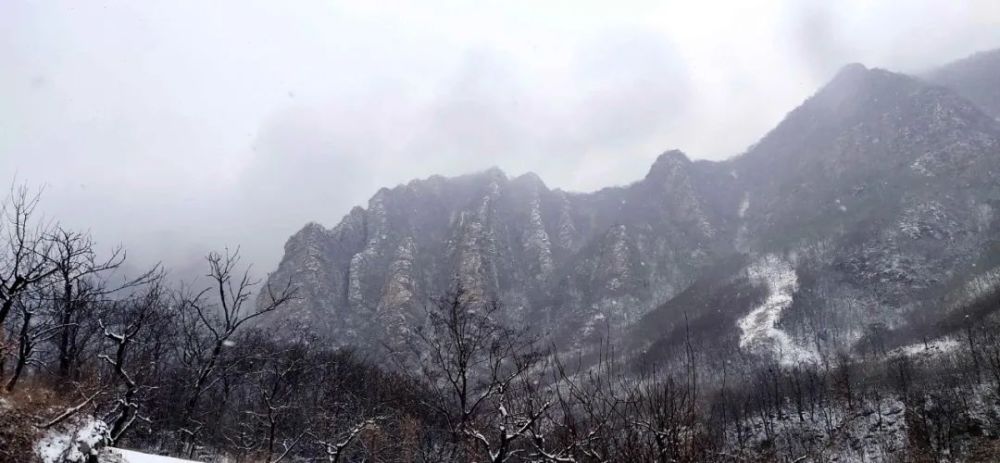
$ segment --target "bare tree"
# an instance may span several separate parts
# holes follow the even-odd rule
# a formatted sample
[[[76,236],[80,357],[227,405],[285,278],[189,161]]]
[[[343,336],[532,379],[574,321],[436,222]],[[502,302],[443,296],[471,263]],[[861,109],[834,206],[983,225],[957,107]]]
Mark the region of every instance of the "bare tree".
[[[34,220],[35,211],[39,201],[39,193],[30,193],[26,186],[12,187],[8,196],[0,206],[0,271],[0,327],[3,325],[17,301],[34,286],[39,285],[56,271],[49,257],[52,244],[45,239],[47,226]],[[4,370],[0,364],[0,373]]]
[[[347,450],[363,431],[377,425],[377,419],[367,419],[355,425],[348,430],[344,432],[334,440],[329,440],[317,439],[317,441],[322,447],[326,456],[326,460],[330,463],[339,463],[346,453]]]
[[[303,395],[299,389],[308,386],[308,370],[315,367],[313,358],[304,344],[298,344],[275,349],[267,348],[259,355],[250,358],[255,370],[243,375],[249,379],[248,403],[242,408],[242,415],[246,418],[247,424],[261,432],[255,432],[258,446],[263,446],[266,461],[272,461],[278,449],[278,445],[286,443],[290,440],[296,441],[304,433],[310,431],[309,419],[299,421],[295,418],[305,415],[299,403]]]
[[[542,356],[534,347],[534,340],[526,331],[509,328],[498,323],[501,306],[493,301],[480,301],[459,287],[426,306],[427,325],[418,329],[412,342],[413,353],[424,359],[419,362],[422,373],[438,396],[448,400],[429,402],[429,407],[448,423],[458,457],[462,459],[475,454],[474,448],[478,447],[494,462],[506,461],[512,456],[514,443],[527,437],[534,424],[549,407],[549,403],[516,406],[515,391],[525,385],[523,381]]]
[[[50,287],[51,317],[59,328],[59,334],[56,338],[56,350],[58,357],[56,376],[63,380],[76,380],[78,376],[85,350],[95,345],[102,336],[102,329],[97,325],[103,308],[112,307],[111,299],[127,297],[130,291],[150,283],[159,278],[161,270],[158,265],[135,277],[124,277],[119,281],[112,281],[126,259],[126,251],[120,246],[111,249],[106,258],[99,258],[93,238],[87,233],[76,232],[57,227],[45,237],[51,246],[50,259],[55,270]]]
[[[34,356],[37,346],[54,336],[60,327],[54,325],[47,319],[38,317],[41,300],[37,298],[23,297],[18,299],[15,305],[18,309],[19,320],[16,338],[17,344],[14,367],[12,373],[5,386],[6,391],[13,391],[27,366],[35,362]]]
[[[595,362],[587,367],[579,357],[571,367],[557,355],[551,355],[551,390],[555,398],[554,405],[544,417],[544,421],[531,430],[532,457],[543,461],[564,463],[590,461],[601,462],[610,461],[614,458],[613,441],[622,434],[617,431],[626,428],[617,420],[625,415],[629,400],[622,383],[624,370],[609,343],[603,340]]]
[[[183,432],[187,435],[186,444],[193,442],[201,427],[195,419],[195,414],[199,401],[206,390],[219,376],[219,362],[224,350],[232,341],[237,332],[251,320],[278,309],[295,298],[295,291],[290,282],[279,288],[263,285],[264,296],[254,308],[250,298],[260,282],[250,277],[250,267],[239,272],[239,249],[231,253],[227,250],[225,254],[211,252],[207,257],[211,286],[193,294],[182,294],[176,304],[182,335],[180,359],[189,369],[191,378],[187,396],[182,411]]]
[[[111,388],[115,392],[114,407],[109,413],[111,444],[118,442],[140,416],[139,412],[144,392],[154,388],[142,383],[137,376],[137,371],[149,366],[142,364],[142,358],[137,351],[149,347],[144,345],[151,334],[166,328],[167,320],[165,291],[162,284],[162,273],[158,275],[144,292],[126,300],[116,302],[105,318],[98,321],[102,329],[104,338],[110,343],[111,354],[102,354],[98,357],[110,366],[118,385]]]

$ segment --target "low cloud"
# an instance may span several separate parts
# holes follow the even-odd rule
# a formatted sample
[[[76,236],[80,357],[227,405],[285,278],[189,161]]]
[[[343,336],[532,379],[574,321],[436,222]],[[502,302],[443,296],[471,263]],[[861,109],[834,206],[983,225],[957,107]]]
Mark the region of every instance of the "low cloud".
[[[722,159],[742,152],[847,61],[913,72],[1000,44],[1000,11],[989,1],[842,2],[796,1],[622,3],[613,7],[578,3],[559,8],[518,1],[495,5],[429,5],[305,2],[285,7],[264,0],[207,6],[196,3],[42,3],[14,0],[0,8],[0,102],[0,177],[46,186],[46,213],[78,228],[90,228],[102,243],[125,242],[139,262],[161,260],[185,268],[200,251],[239,243],[262,273],[277,264],[284,240],[308,220],[332,225],[380,188],[435,174],[455,175],[498,165],[512,175],[534,170],[553,188],[589,190],[639,179],[659,152],[679,147],[695,158]]]

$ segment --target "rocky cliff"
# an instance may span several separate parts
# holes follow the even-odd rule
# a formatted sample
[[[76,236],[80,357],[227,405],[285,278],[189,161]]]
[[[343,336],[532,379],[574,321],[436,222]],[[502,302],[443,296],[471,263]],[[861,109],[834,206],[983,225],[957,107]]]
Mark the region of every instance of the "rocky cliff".
[[[947,314],[956,289],[988,274],[997,261],[998,222],[995,213],[1000,197],[1000,124],[967,94],[901,74],[850,64],[745,153],[722,162],[692,161],[678,150],[662,153],[641,181],[586,194],[550,189],[534,174],[510,178],[497,169],[455,178],[433,177],[377,192],[365,208],[356,208],[331,229],[310,223],[287,242],[284,258],[271,279],[293,279],[304,296],[272,322],[287,330],[307,328],[338,344],[369,346],[393,342],[423,319],[421,305],[456,284],[478,296],[502,301],[508,321],[549,333],[560,346],[579,346],[602,336],[631,333],[630,343],[646,351],[670,339],[682,314],[717,330],[721,340],[741,341],[740,321],[767,295],[767,268],[782,268],[795,282],[781,287],[792,298],[770,323],[800,346],[854,346],[875,326],[898,331]]]
[[[422,320],[422,303],[458,284],[475,296],[502,301],[511,322],[543,327],[564,340],[577,341],[598,331],[624,326],[686,287],[700,268],[709,263],[727,243],[724,219],[708,209],[699,187],[704,186],[701,170],[681,152],[674,151],[662,154],[645,178],[631,185],[582,194],[550,189],[532,173],[511,179],[497,169],[456,178],[434,177],[379,191],[364,209],[357,208],[330,230],[310,223],[286,243],[286,256],[271,279],[293,278],[304,296],[279,320],[286,326],[308,327],[341,344],[367,344],[367,340],[389,338]]]

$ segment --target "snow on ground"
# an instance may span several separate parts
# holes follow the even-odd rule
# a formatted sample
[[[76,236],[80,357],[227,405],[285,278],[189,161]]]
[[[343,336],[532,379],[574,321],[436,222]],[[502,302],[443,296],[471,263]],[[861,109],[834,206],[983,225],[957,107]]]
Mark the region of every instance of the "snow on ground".
[[[791,305],[794,293],[798,290],[797,274],[790,263],[775,255],[768,255],[748,267],[747,273],[752,285],[766,285],[768,289],[768,296],[762,304],[736,322],[741,331],[740,347],[763,353],[771,353],[782,365],[794,365],[804,363],[818,363],[819,357],[815,352],[802,346],[797,345],[790,335],[776,327],[782,311]]]
[[[100,420],[90,419],[77,426],[51,431],[36,443],[35,451],[44,463],[84,463],[89,455],[97,455],[100,448],[110,438],[107,424]]]
[[[114,448],[109,448],[108,450],[111,454],[119,456],[122,463],[195,463],[189,460],[184,460],[168,457],[137,452],[136,451]]]
[[[866,401],[853,411],[839,406],[820,406],[813,409],[806,407],[800,413],[793,404],[788,404],[776,413],[767,413],[767,423],[758,415],[739,423],[751,448],[774,448],[781,453],[795,455],[811,455],[811,459],[798,461],[815,461],[849,463],[883,463],[897,461],[907,445],[907,424],[905,418],[905,404],[895,397],[887,397],[879,401]],[[734,442],[740,440],[734,433],[730,438]],[[730,434],[737,429],[729,429]]]
[[[741,201],[738,212],[738,217],[744,218],[749,208],[750,204],[749,193],[745,193]]]
[[[55,430],[51,430],[35,444],[35,451],[43,463],[84,463],[88,457],[96,455],[99,463],[193,463],[189,461],[104,446],[109,440],[109,433],[107,424],[103,421],[87,417],[66,424]]]
[[[41,459],[43,463],[55,463],[59,461],[64,452],[68,449],[70,442],[70,436],[62,433],[51,433],[35,444],[35,450],[37,454]]]
[[[946,337],[923,343],[917,343],[901,347],[894,349],[889,352],[889,356],[899,356],[904,355],[910,357],[918,356],[925,357],[933,357],[955,351],[960,345],[959,341]]]

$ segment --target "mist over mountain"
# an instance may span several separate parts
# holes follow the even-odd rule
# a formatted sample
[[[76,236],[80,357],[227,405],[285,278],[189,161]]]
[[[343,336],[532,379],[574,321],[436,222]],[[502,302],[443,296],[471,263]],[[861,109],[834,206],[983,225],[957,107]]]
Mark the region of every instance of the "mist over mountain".
[[[76,3],[12,1],[0,13],[0,102],[0,173],[14,180],[0,200],[0,463],[141,463],[161,461],[216,463],[610,463],[974,463],[998,461],[1000,438],[1000,48],[1000,4],[990,0],[897,2],[785,0],[581,3],[382,2]]]
[[[979,106],[983,111],[995,118],[1000,118],[1000,92],[997,88],[997,76],[1000,71],[1000,50],[994,50],[977,53],[968,57],[943,66],[928,73],[924,76],[927,80],[950,88]]]
[[[671,332],[683,310],[695,324],[704,316],[728,321],[718,328],[723,339],[740,339],[736,319],[751,311],[750,302],[712,307],[678,307],[675,300],[706,277],[704,272],[739,255],[744,264],[730,267],[724,275],[746,275],[747,267],[773,257],[800,275],[793,303],[774,321],[809,350],[851,348],[874,326],[901,332],[949,312],[942,298],[978,278],[992,278],[997,225],[994,210],[1000,197],[1000,124],[986,112],[991,100],[969,90],[939,86],[914,77],[854,64],[843,67],[829,82],[744,153],[724,161],[691,161],[682,151],[668,151],[659,156],[645,177],[627,186],[606,188],[589,194],[550,189],[533,173],[511,179],[498,169],[454,178],[433,177],[378,191],[366,208],[356,208],[331,230],[311,223],[290,239],[272,281],[295,280],[305,295],[279,319],[286,328],[309,328],[336,344],[373,346],[393,340],[420,321],[427,300],[458,285],[480,297],[501,301],[507,321],[549,333],[565,348],[580,347],[602,338],[621,339],[627,332],[643,333],[632,342],[643,350]],[[978,59],[963,65],[964,83],[997,79],[991,61]]]

